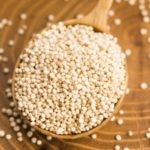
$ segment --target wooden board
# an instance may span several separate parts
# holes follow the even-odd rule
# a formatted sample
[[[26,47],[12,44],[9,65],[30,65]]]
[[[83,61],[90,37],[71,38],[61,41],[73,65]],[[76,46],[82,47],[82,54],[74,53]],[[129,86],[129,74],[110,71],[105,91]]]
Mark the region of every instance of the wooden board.
[[[43,142],[43,146],[39,147],[31,143],[29,138],[26,137],[26,133],[24,130],[24,141],[20,143],[16,140],[16,134],[9,125],[8,117],[0,113],[0,130],[2,129],[13,136],[12,140],[7,140],[4,138],[0,138],[0,150],[35,150],[39,149],[44,150],[112,150],[115,144],[120,144],[122,148],[126,146],[131,149],[136,150],[150,150],[150,140],[146,139],[145,134],[149,126],[150,128],[150,87],[146,90],[140,90],[139,84],[144,81],[150,85],[150,60],[147,56],[150,51],[150,45],[147,41],[147,38],[150,33],[150,25],[142,23],[140,14],[138,9],[138,5],[130,6],[124,2],[120,4],[114,4],[113,7],[116,17],[121,18],[122,22],[120,26],[114,26],[114,17],[109,18],[109,23],[111,27],[111,33],[119,38],[119,42],[124,49],[128,48],[132,48],[132,55],[127,58],[129,78],[129,86],[131,90],[130,94],[125,97],[122,108],[126,113],[122,116],[116,114],[117,118],[124,118],[124,123],[121,127],[114,122],[110,122],[97,132],[98,138],[94,140],[89,137],[75,140],[60,140],[54,139],[48,142],[43,135],[39,133],[35,133]],[[12,74],[16,59],[30,38],[32,34],[41,30],[45,25],[47,21],[47,16],[51,13],[55,15],[55,22],[75,17],[79,13],[87,14],[96,4],[96,0],[70,0],[68,3],[61,0],[0,0],[0,19],[7,18],[13,21],[13,25],[0,30],[0,47],[5,48],[5,54],[9,59],[8,63],[0,63],[0,108],[8,107],[9,101],[6,97],[4,90],[7,86],[7,80]],[[24,36],[18,35],[16,30],[24,24],[26,24],[28,28]],[[148,35],[144,36],[139,34],[140,27],[146,27],[148,30]],[[26,12],[28,16],[27,20],[24,21],[20,20],[19,16],[21,12]],[[2,69],[6,66],[10,67],[10,75],[3,75]],[[8,41],[12,39],[16,42],[13,47],[8,47]],[[119,133],[122,137],[122,141],[116,141],[114,137]],[[133,136],[131,137],[127,136],[127,130],[133,130]]]

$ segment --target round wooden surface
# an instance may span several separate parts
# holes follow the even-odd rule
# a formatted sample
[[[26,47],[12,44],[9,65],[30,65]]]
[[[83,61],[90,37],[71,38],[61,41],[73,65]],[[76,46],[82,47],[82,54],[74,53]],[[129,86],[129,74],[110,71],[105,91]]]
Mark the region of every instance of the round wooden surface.
[[[148,59],[148,53],[150,53],[150,43],[147,42],[147,38],[150,33],[150,25],[143,23],[138,9],[138,5],[130,6],[125,2],[118,4],[114,3],[111,9],[115,10],[115,17],[109,17],[109,24],[111,27],[111,33],[117,37],[123,49],[132,48],[132,54],[127,59],[129,79],[129,83],[128,84],[131,92],[124,97],[122,108],[126,113],[123,115],[116,114],[117,119],[121,118],[125,121],[123,125],[119,125],[115,122],[109,122],[97,132],[97,139],[93,139],[89,136],[80,139],[72,140],[62,140],[54,139],[50,141],[45,140],[45,136],[37,132],[34,134],[43,141],[43,145],[40,147],[35,144],[32,144],[29,138],[27,138],[25,130],[23,132],[24,142],[18,142],[16,134],[10,127],[8,119],[4,114],[0,114],[0,129],[4,130],[12,135],[12,140],[7,140],[4,138],[0,138],[0,150],[39,150],[37,149],[47,150],[112,150],[115,144],[119,144],[122,148],[127,147],[134,150],[150,150],[150,140],[147,139],[145,135],[149,126],[150,128],[150,87],[146,90],[141,90],[139,86],[141,82],[147,82],[150,86],[150,59]],[[0,63],[0,97],[1,95],[0,104],[0,108],[7,107],[10,101],[6,98],[5,89],[8,87],[7,80],[12,74],[17,58],[24,47],[30,39],[32,34],[37,32],[44,28],[47,22],[47,17],[50,13],[55,15],[55,22],[73,18],[80,13],[86,14],[93,8],[97,1],[95,0],[71,0],[67,2],[60,0],[6,0],[0,0],[0,19],[7,18],[13,22],[12,26],[5,27],[0,30],[0,47],[4,47],[5,51],[4,55],[8,57],[9,59],[7,63]],[[24,35],[19,35],[17,32],[18,28],[25,24],[27,25],[27,29]],[[141,27],[146,27],[148,30],[148,34],[144,36],[139,33]],[[114,25],[114,18],[121,18],[122,24],[118,26]],[[9,67],[10,71],[9,75],[4,75],[2,71],[4,67]],[[27,19],[23,21],[19,16],[23,12],[27,13]],[[115,135],[119,134],[123,137],[121,141],[115,141]],[[14,40],[14,46],[11,47],[7,45],[9,40]],[[133,136],[130,138],[127,134],[128,129],[133,131]]]

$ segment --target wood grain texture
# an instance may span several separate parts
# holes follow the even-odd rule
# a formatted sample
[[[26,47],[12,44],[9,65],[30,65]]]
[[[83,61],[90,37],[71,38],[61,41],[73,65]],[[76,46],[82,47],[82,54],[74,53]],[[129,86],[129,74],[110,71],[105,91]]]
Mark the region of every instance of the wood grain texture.
[[[114,18],[109,18],[109,23],[111,27],[111,33],[119,38],[119,42],[123,49],[130,48],[132,49],[132,55],[127,58],[129,78],[129,86],[131,90],[130,94],[125,97],[122,108],[126,113],[122,116],[116,114],[116,118],[124,118],[124,124],[120,126],[113,122],[110,122],[97,132],[98,138],[94,140],[88,136],[84,138],[75,140],[60,140],[54,139],[51,141],[47,141],[44,136],[39,133],[35,133],[43,142],[43,146],[39,147],[34,144],[32,145],[24,130],[24,141],[20,144],[16,139],[16,133],[10,128],[8,118],[2,114],[0,114],[0,128],[13,135],[13,138],[9,141],[4,138],[0,138],[0,150],[39,150],[37,149],[46,150],[112,150],[115,144],[119,144],[123,147],[126,146],[133,150],[150,150],[150,140],[146,139],[145,134],[149,126],[150,128],[150,87],[146,90],[140,91],[139,84],[144,81],[150,85],[150,59],[146,58],[149,52],[150,44],[147,43],[147,38],[150,33],[150,24],[143,24],[137,5],[131,7],[126,2],[119,4],[114,4],[113,7],[116,17],[121,18],[122,22],[120,26],[114,26]],[[76,14],[81,13],[86,14],[93,8],[97,1],[95,0],[71,0],[67,3],[62,0],[6,0],[0,0],[0,18],[7,18],[13,21],[13,25],[0,30],[0,47],[5,48],[5,54],[9,59],[8,63],[0,63],[0,108],[8,107],[9,101],[6,97],[4,90],[8,85],[6,84],[7,80],[12,74],[16,60],[20,53],[31,37],[32,34],[41,30],[45,25],[47,21],[47,15],[53,13],[56,17],[54,22],[73,18]],[[17,30],[22,24],[26,24],[28,28],[24,36],[18,35]],[[148,35],[143,36],[139,34],[140,27],[146,27],[148,30]],[[19,19],[19,13],[26,12],[28,16],[27,20],[23,21]],[[10,69],[10,75],[3,75],[2,69],[7,65]],[[122,137],[122,141],[118,142],[114,139],[115,134],[120,134]],[[11,38],[15,41],[15,45],[11,47],[8,46],[8,42]],[[127,136],[127,130],[132,130],[134,134],[131,138]]]
[[[109,28],[107,24],[108,18],[108,12],[112,5],[113,1],[114,0],[107,0],[109,1],[104,0],[101,0],[97,1],[97,2],[92,10],[82,18],[78,19],[70,19],[66,21],[65,20],[65,25],[71,25],[69,24],[73,25],[80,24],[88,25],[94,27],[94,29],[95,31],[108,33],[109,32]]]

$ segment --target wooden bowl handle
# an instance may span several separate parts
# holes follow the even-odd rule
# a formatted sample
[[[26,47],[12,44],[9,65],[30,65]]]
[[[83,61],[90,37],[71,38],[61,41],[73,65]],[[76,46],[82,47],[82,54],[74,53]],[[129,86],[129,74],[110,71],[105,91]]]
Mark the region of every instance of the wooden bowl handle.
[[[88,14],[82,19],[81,20],[86,23],[89,24],[89,23],[96,28],[102,30],[104,32],[108,32],[107,19],[108,14],[108,10],[109,10],[113,2],[113,0],[98,0],[98,3],[97,4],[92,11]]]

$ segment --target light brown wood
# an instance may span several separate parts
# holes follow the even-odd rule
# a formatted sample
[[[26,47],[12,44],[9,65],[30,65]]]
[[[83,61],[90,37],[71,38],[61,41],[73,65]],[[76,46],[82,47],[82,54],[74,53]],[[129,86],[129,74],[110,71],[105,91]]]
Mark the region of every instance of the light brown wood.
[[[89,25],[93,26],[96,30],[100,32],[100,31],[105,32],[107,28],[107,17],[108,11],[112,4],[112,0],[106,1],[108,0],[99,0],[97,4],[93,10],[86,16],[84,18],[80,19],[69,20],[65,22],[66,25],[70,25],[81,24]],[[41,128],[38,126],[33,126],[35,129],[44,134],[47,135],[60,139],[75,139],[84,137],[89,135],[95,132],[105,125],[105,123],[106,125],[114,113],[118,112],[119,108],[120,109],[122,101],[124,97],[124,94],[118,101],[115,107],[115,109],[111,116],[103,121],[100,125],[97,126],[86,132],[83,132],[79,134],[65,135],[59,135],[54,133],[50,131],[45,130]],[[15,103],[15,104],[17,108],[17,102],[15,96],[14,83],[15,85],[15,72],[14,70],[12,81],[13,79],[12,86],[12,91],[13,99]],[[20,63],[20,59],[18,59],[16,63],[15,68],[17,68]],[[24,118],[29,124],[31,123],[25,118]],[[23,48],[22,53],[25,53]],[[127,77],[126,79],[126,86],[127,84]],[[21,112],[18,111],[20,114],[21,116]],[[34,40],[34,38],[30,39],[33,40]],[[46,30],[46,29],[47,28],[43,29]]]
[[[113,0],[98,0],[98,1],[94,9],[84,17],[80,19],[74,19],[65,21],[65,24],[68,25],[82,24],[87,25],[94,27],[95,30],[99,32],[108,32],[109,30],[107,23],[108,14],[108,10],[109,10],[113,2]]]
[[[150,25],[142,22],[142,19],[138,9],[138,4],[131,6],[126,2],[119,3],[113,3],[112,9],[115,11],[115,16],[108,19],[111,28],[110,32],[117,38],[124,51],[127,48],[131,48],[132,52],[131,56],[127,58],[129,80],[128,85],[130,89],[130,93],[123,99],[121,110],[122,108],[126,113],[122,116],[117,113],[115,115],[117,119],[122,118],[125,123],[121,126],[117,125],[116,122],[109,122],[96,132],[98,138],[94,140],[87,136],[80,139],[68,140],[60,140],[55,138],[51,141],[47,141],[44,135],[39,132],[35,132],[34,136],[38,137],[43,142],[42,146],[38,146],[35,144],[31,143],[30,139],[26,135],[27,130],[21,129],[23,136],[23,142],[18,142],[17,139],[16,132],[12,130],[9,124],[8,118],[0,112],[0,130],[5,130],[6,133],[10,133],[12,137],[11,141],[4,138],[0,138],[0,150],[114,150],[114,145],[119,144],[122,148],[127,147],[131,150],[150,150],[150,140],[146,139],[147,128],[150,127],[150,88],[143,90],[139,89],[139,84],[144,81],[150,85],[150,59],[148,59],[149,49],[150,45],[147,41],[150,31]],[[64,2],[64,0],[14,0],[0,0],[0,19],[7,18],[13,21],[13,25],[0,30],[0,47],[4,47],[5,51],[4,55],[8,57],[9,61],[6,63],[0,62],[0,109],[4,107],[8,108],[11,100],[7,99],[4,92],[7,87],[7,79],[12,75],[16,61],[21,52],[27,44],[30,39],[32,34],[38,32],[45,27],[47,20],[47,16],[51,13],[55,15],[55,22],[72,19],[79,13],[88,14],[95,6],[98,0],[71,0],[68,2]],[[25,23],[28,27],[25,35],[21,36],[17,34],[17,29]],[[148,30],[148,35],[143,36],[139,34],[140,27],[146,27]],[[27,20],[23,21],[19,20],[19,13],[26,12],[28,16]],[[4,75],[2,72],[4,66],[8,66],[10,69],[9,75]],[[120,18],[123,23],[119,26],[114,25],[114,18]],[[122,141],[116,141],[114,137],[119,133],[122,137]],[[13,39],[15,43],[11,48],[7,44],[10,39]],[[127,130],[133,130],[133,136],[131,137],[127,136]],[[148,6],[148,1],[146,1],[146,6]]]

